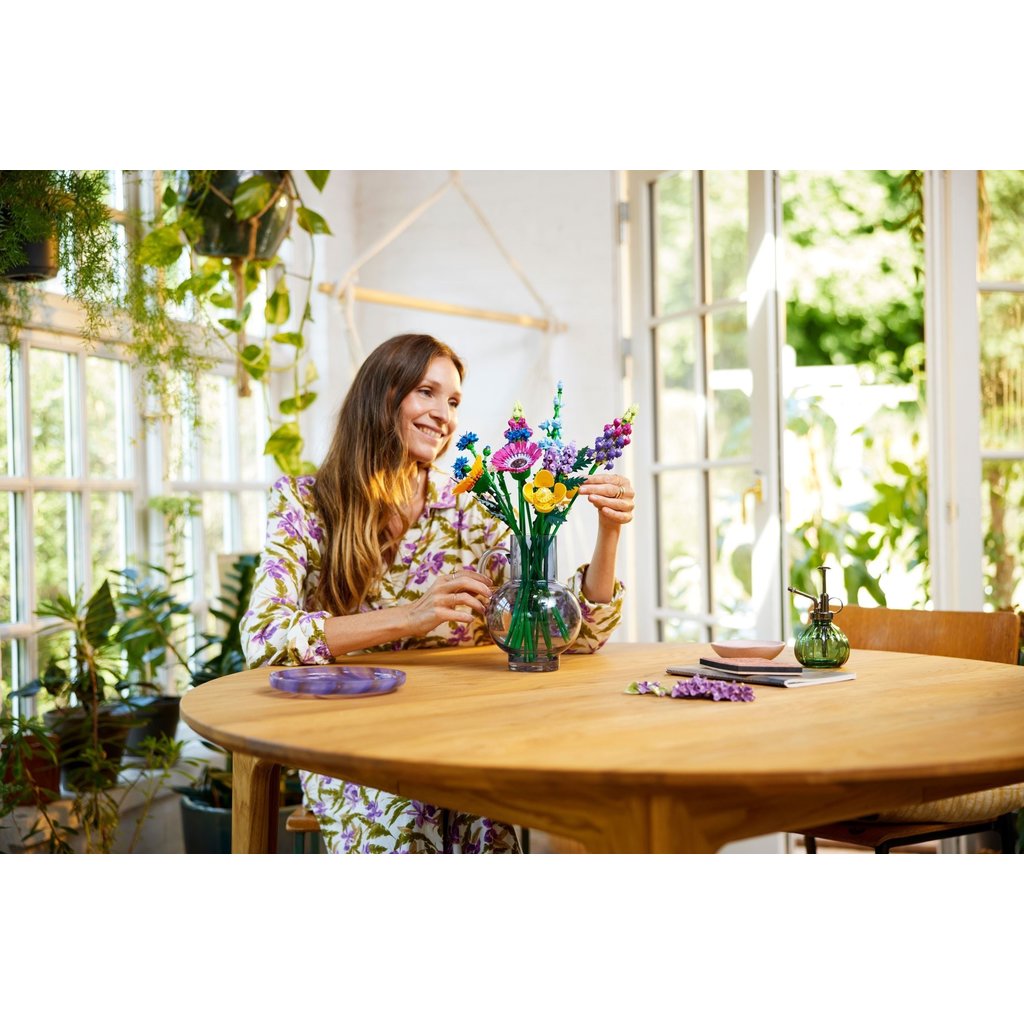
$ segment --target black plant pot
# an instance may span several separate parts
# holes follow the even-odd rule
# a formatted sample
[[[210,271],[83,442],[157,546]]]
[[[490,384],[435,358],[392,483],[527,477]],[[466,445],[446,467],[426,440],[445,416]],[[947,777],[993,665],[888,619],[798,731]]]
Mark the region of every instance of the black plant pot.
[[[49,711],[44,714],[44,724],[58,736],[60,743],[60,782],[63,789],[73,791],[115,785],[119,773],[131,720],[124,704],[107,703],[100,707],[98,724],[99,746],[102,753],[102,764],[96,775],[91,768],[89,754],[93,747],[92,720],[83,707],[65,708]]]
[[[181,802],[182,824],[185,850],[186,854],[231,854],[232,812],[231,808],[214,807],[182,791]],[[278,820],[277,853],[292,853],[293,836],[284,828],[288,816],[296,809],[295,805],[283,805],[279,807]]]
[[[176,733],[179,719],[180,696],[166,695],[128,697],[125,702],[130,711],[131,726],[126,739],[126,753],[130,756],[141,756],[141,742],[147,738],[160,739],[166,738],[173,739]]]
[[[197,213],[202,221],[202,233],[195,246],[196,252],[204,256],[266,260],[274,256],[287,233],[292,217],[293,203],[290,197],[282,190],[278,199],[257,222],[254,233],[251,222],[238,222],[231,202],[226,202],[213,192],[191,187],[186,197],[186,205]],[[240,184],[256,175],[262,175],[275,190],[284,179],[285,172],[277,170],[221,170],[211,172],[210,184],[230,200]]]
[[[57,239],[50,237],[38,242],[27,242],[23,244],[24,260],[1,275],[3,279],[15,282],[35,283],[54,278],[59,270]]]

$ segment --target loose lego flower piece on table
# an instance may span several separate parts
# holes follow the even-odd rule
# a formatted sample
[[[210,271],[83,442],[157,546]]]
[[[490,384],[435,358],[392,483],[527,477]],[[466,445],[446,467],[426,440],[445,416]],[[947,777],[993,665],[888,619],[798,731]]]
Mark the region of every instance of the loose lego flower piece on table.
[[[677,681],[671,690],[656,682],[644,680],[631,682],[626,688],[624,692],[628,694],[651,694],[662,697],[679,698],[701,698],[715,701],[748,702],[755,700],[754,691],[749,685],[710,679],[697,675],[690,678]]]

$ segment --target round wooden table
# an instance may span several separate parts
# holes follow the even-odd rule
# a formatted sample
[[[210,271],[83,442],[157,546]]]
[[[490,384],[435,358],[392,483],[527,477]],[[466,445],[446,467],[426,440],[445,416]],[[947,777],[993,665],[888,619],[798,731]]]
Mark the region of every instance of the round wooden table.
[[[855,650],[845,668],[857,672],[856,680],[794,689],[755,686],[755,702],[733,703],[626,695],[623,690],[632,679],[675,681],[664,669],[712,654],[705,645],[608,643],[597,655],[563,656],[557,673],[509,673],[504,654],[492,647],[406,652],[347,658],[345,663],[401,668],[409,675],[404,687],[391,694],[357,698],[315,698],[285,694],[269,686],[270,667],[228,676],[189,691],[181,702],[182,717],[196,732],[234,753],[233,851],[266,852],[274,847],[279,765],[299,767],[429,802],[575,838],[595,852],[712,852],[733,840],[838,820],[917,800],[936,799],[1024,779],[1024,668],[958,659]]]

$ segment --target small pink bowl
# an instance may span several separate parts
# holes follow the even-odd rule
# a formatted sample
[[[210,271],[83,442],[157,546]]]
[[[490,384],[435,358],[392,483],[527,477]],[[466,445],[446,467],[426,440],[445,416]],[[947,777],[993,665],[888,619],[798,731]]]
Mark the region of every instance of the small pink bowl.
[[[733,657],[748,657],[772,659],[779,655],[787,646],[784,641],[734,640],[712,642],[711,647],[718,655],[724,658]]]

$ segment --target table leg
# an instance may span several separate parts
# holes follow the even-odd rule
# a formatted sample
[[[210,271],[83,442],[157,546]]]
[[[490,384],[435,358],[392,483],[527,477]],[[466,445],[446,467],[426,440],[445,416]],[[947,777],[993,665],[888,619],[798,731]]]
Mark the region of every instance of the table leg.
[[[250,755],[234,754],[232,760],[232,853],[276,853],[280,765]]]

